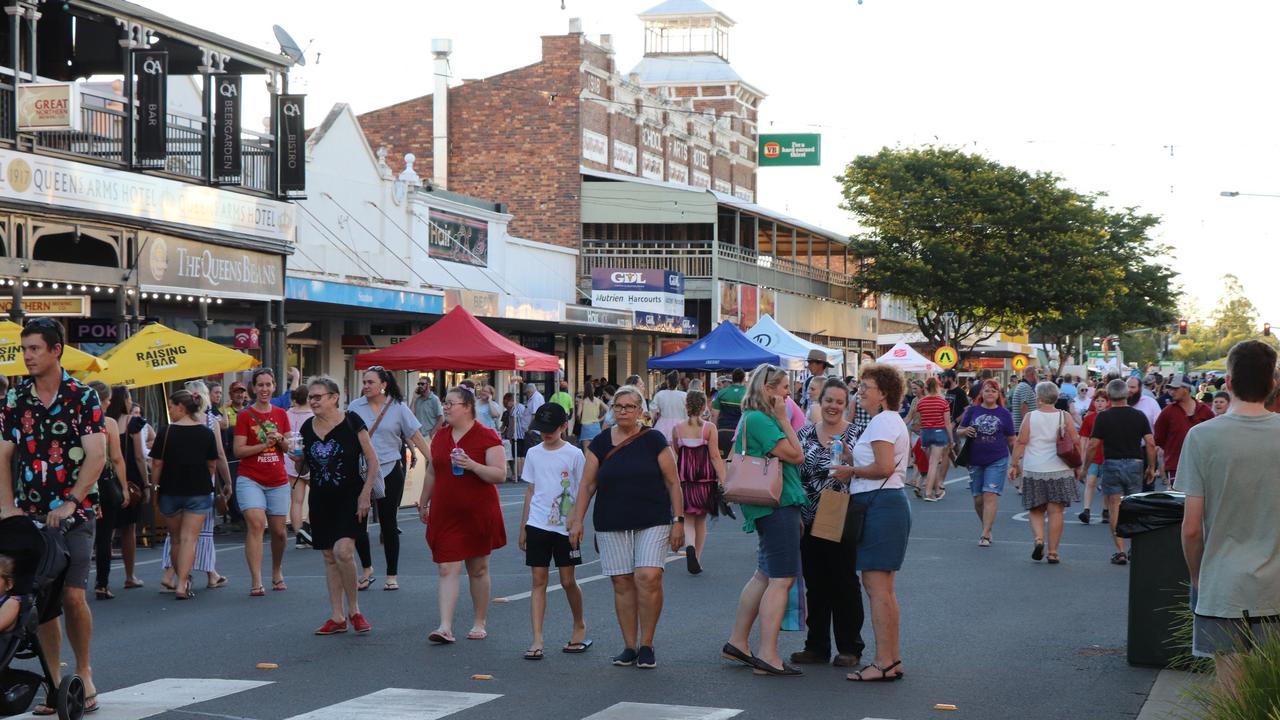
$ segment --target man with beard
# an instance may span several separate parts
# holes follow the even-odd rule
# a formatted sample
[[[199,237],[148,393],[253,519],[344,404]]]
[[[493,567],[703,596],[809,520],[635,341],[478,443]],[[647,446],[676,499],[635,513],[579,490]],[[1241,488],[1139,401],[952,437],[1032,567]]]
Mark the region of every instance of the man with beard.
[[[1126,381],[1128,393],[1127,405],[1141,412],[1148,418],[1150,430],[1154,435],[1155,423],[1161,411],[1160,406],[1152,396],[1147,395],[1137,377],[1131,376]],[[1148,492],[1154,490],[1155,478],[1154,473],[1148,473],[1145,477],[1142,490]],[[1156,463],[1156,473],[1161,465]]]
[[[1163,453],[1167,487],[1173,489],[1179,460],[1184,441],[1191,427],[1205,421],[1213,419],[1215,415],[1210,407],[1200,402],[1191,394],[1192,386],[1189,378],[1174,376],[1167,384],[1173,399],[1158,415],[1154,428],[1154,440]]]

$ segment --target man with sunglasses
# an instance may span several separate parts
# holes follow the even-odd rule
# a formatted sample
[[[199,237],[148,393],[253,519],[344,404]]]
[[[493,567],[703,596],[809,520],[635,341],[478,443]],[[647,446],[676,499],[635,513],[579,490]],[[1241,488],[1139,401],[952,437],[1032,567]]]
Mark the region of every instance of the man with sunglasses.
[[[75,526],[64,534],[70,559],[61,596],[41,608],[39,638],[56,681],[59,675],[62,634],[57,618],[65,613],[68,638],[76,658],[76,673],[84,682],[86,713],[98,709],[90,659],[92,617],[85,597],[93,545],[98,498],[96,483],[106,461],[106,440],[103,410],[97,392],[67,374],[61,365],[64,343],[63,326],[49,318],[35,318],[25,325],[19,337],[28,377],[18,381],[0,411],[0,518],[24,513],[55,528],[70,520]],[[55,713],[52,695],[33,711],[37,715],[51,715]]]
[[[443,408],[439,397],[433,392],[431,379],[429,375],[424,374],[419,377],[412,403],[412,411],[422,427],[423,432],[428,442],[438,426],[443,415]]]

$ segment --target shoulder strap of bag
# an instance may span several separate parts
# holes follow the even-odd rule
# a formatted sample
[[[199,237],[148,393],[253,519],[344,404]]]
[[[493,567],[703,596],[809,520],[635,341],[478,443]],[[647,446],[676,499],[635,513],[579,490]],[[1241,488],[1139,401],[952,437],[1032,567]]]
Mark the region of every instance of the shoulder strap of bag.
[[[642,430],[630,436],[620,443],[612,447],[606,454],[604,458],[601,462],[601,466],[610,459],[613,455],[645,434],[650,431],[646,429],[642,429]]]
[[[386,398],[383,403],[383,407],[369,431],[371,437],[373,436],[390,406],[392,401],[390,398]]]
[[[740,443],[741,448],[737,452],[741,455],[746,455],[746,441],[745,436],[747,417],[747,411],[743,409],[736,431],[735,443]]]

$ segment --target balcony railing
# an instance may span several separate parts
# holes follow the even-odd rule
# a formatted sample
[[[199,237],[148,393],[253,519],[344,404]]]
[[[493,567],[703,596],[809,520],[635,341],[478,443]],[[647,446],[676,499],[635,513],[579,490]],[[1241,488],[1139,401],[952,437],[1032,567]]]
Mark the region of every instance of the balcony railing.
[[[717,279],[754,284],[856,304],[860,296],[856,289],[853,276],[783,258],[761,255],[749,249],[718,243],[719,266]],[[711,242],[625,241],[611,241],[584,239],[579,257],[579,273],[587,278],[595,268],[660,269],[682,272],[689,278],[713,279],[713,252]]]
[[[81,130],[57,130],[22,133],[24,137],[31,137],[36,147],[88,158],[129,168],[130,164],[124,154],[125,98],[102,93],[81,90]],[[196,182],[205,182],[207,174],[205,151],[208,125],[203,118],[170,111],[167,116],[166,158],[162,171]],[[241,149],[242,176],[240,186],[246,189],[266,193],[275,193],[274,139],[271,135],[242,130]],[[13,123],[13,88],[0,83],[0,139],[12,141],[18,134]]]

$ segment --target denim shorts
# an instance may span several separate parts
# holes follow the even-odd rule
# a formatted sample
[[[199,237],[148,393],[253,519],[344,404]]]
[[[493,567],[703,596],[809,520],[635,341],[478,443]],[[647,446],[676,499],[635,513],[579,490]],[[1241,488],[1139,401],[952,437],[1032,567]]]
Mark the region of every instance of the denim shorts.
[[[158,499],[158,507],[160,514],[166,517],[171,517],[183,512],[198,514],[208,514],[213,508],[213,494],[197,495],[173,495],[159,494]]]
[[[799,506],[782,506],[774,509],[772,513],[756,520],[755,526],[758,537],[757,568],[767,578],[793,578],[801,574],[801,563],[800,542],[803,530]]]
[[[977,497],[984,493],[1002,494],[1008,474],[1009,464],[1008,456],[985,466],[969,465],[970,486],[971,496]]]
[[[945,447],[950,444],[950,439],[947,431],[943,428],[926,428],[921,431],[921,442],[923,447],[926,448],[937,446]]]
[[[1100,478],[1102,473],[1102,463],[1091,463],[1088,467],[1086,475],[1095,477],[1096,478]]]
[[[291,490],[288,484],[272,487],[265,487],[251,479],[242,476],[236,478],[236,488],[237,502],[242,512],[251,509],[263,509],[268,516],[288,516],[291,498]]]
[[[1104,461],[1100,478],[1100,486],[1104,496],[1115,495],[1125,496],[1134,494],[1142,491],[1144,476],[1144,465],[1142,459],[1108,459]]]

